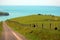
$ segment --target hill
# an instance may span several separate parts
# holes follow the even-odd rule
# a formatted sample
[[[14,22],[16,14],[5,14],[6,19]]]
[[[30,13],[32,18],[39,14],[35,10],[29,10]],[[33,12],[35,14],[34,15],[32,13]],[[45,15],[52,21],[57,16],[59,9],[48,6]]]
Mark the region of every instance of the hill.
[[[29,15],[31,16],[26,16],[22,17],[14,18],[6,21],[9,26],[14,30],[19,33],[23,35],[29,40],[60,40],[60,17],[59,16],[47,15]]]

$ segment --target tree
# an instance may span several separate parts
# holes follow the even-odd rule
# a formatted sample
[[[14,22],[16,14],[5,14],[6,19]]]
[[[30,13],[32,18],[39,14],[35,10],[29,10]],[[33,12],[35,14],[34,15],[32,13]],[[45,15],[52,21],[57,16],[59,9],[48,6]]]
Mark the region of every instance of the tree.
[[[43,14],[39,14],[37,15],[41,15]]]

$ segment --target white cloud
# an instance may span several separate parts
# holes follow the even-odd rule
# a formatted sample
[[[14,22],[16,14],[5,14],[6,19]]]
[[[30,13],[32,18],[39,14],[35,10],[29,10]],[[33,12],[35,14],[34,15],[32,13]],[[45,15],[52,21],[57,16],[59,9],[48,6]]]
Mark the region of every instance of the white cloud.
[[[60,6],[60,0],[0,0],[0,5],[49,5]]]

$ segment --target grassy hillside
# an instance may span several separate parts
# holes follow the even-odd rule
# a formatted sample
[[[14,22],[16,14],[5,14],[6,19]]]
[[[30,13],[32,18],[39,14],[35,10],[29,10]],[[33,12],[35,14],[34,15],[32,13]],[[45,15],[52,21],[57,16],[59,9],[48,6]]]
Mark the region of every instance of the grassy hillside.
[[[14,30],[19,33],[23,35],[29,40],[60,40],[60,17],[56,16],[46,15],[29,15],[31,16],[20,17],[9,20],[6,21],[9,26]]]
[[[2,22],[0,22],[0,38],[1,40],[2,30]]]

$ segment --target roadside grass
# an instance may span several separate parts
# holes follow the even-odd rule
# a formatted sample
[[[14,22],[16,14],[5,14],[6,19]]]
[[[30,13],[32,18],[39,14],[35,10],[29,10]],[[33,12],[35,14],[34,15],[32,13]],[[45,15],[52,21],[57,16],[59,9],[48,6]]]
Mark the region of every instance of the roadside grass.
[[[0,22],[0,40],[2,36],[2,22]]]
[[[60,40],[60,20],[59,22],[60,18],[60,17],[55,16],[55,17],[43,15],[33,15],[31,16],[27,16],[19,18],[16,18],[9,20],[6,21],[9,26],[14,30],[19,33],[23,35],[29,40]],[[55,18],[58,18],[58,20],[55,20]],[[55,30],[55,27],[57,27],[57,30]],[[45,20],[48,19],[47,21]]]

